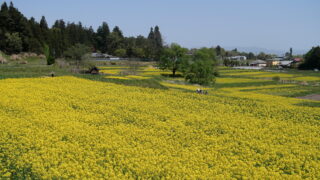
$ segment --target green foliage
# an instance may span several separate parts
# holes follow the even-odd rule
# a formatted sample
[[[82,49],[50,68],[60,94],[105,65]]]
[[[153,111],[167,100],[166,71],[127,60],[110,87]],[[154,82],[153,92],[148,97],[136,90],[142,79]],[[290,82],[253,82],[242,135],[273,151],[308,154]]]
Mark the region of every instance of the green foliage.
[[[62,20],[57,20],[51,28],[49,27],[45,17],[43,15],[39,23],[33,18],[28,19],[17,9],[11,3],[9,8],[5,2],[1,5],[0,16],[0,50],[1,50],[7,53],[33,52],[40,54],[43,53],[44,43],[51,47],[51,55],[55,58],[63,57],[67,49],[77,44],[84,44],[89,47],[93,51],[98,51],[104,53],[114,54],[117,49],[126,49],[126,57],[150,59],[157,59],[160,57],[163,45],[161,34],[158,26],[155,27],[149,39],[143,36],[133,37],[125,37],[119,27],[116,25],[111,33],[107,23],[103,22],[101,26],[95,32],[92,27],[86,28],[80,23],[66,23]],[[7,33],[10,34],[6,36]]]
[[[198,50],[194,53],[194,57],[193,58],[197,60],[209,60],[214,62],[216,61],[216,57],[215,50],[212,48],[202,48]]]
[[[249,62],[247,61],[240,61],[234,60],[224,59],[223,61],[223,65],[226,66],[233,66],[231,67],[236,66],[248,66],[249,64]]]
[[[216,60],[215,49],[211,48],[202,48],[195,51],[192,57],[186,55],[187,49],[183,48],[177,44],[171,44],[171,46],[164,49],[159,64],[159,68],[163,70],[168,70],[172,71],[172,75],[175,76],[177,70],[178,71],[182,72],[186,80],[191,83],[195,83],[203,85],[213,85],[214,81],[215,74],[218,75],[217,71],[215,69],[216,64]]]
[[[273,78],[272,76],[272,80],[276,81],[280,81],[281,78],[278,76],[274,76]]]
[[[28,41],[29,49],[30,52],[34,52],[38,54],[42,54],[43,52],[43,47],[41,43],[39,42],[40,41],[34,38],[33,38]]]
[[[179,69],[187,50],[186,48],[182,48],[180,45],[173,43],[168,47],[163,50],[162,55],[159,62],[159,68],[163,70],[167,69],[171,71],[172,71],[172,75],[175,76],[177,70]]]
[[[113,32],[109,35],[107,39],[108,39],[107,41],[109,42],[108,47],[108,52],[114,55],[116,55],[116,50],[121,49],[124,47],[124,38],[120,29],[116,26],[113,30]]]
[[[124,38],[123,34],[119,27],[117,26],[115,26],[113,30],[113,33],[117,36],[121,38]]]
[[[86,54],[90,52],[90,48],[87,46],[83,44],[77,44],[69,48],[65,51],[65,57],[76,61],[78,66],[79,66],[80,62],[85,59],[84,58],[85,54]]]
[[[251,60],[255,59],[255,56],[251,51],[248,55],[247,59]]]
[[[7,53],[11,54],[16,53],[18,53],[22,51],[22,40],[20,36],[19,37],[19,33],[7,33],[5,34],[6,40],[6,49]]]
[[[221,56],[222,55],[222,51],[223,49],[218,45],[216,48],[216,52],[217,56]]]
[[[65,55],[68,59],[69,58],[76,60],[80,60],[81,61],[83,59],[84,55],[88,53],[90,51],[89,47],[85,46],[87,45],[81,44],[77,44],[67,49],[66,53],[65,51]]]
[[[162,36],[161,34],[158,26],[155,26],[154,30],[152,27],[150,30],[150,32],[148,36],[148,44],[149,58],[156,60],[159,60],[161,58],[163,47],[163,43]]]
[[[304,63],[299,66],[300,69],[320,69],[320,46],[316,46],[318,47],[314,47],[306,54],[305,55],[304,59],[305,59]]]
[[[190,67],[188,71],[186,72],[185,79],[191,83],[194,83],[202,85],[212,85],[214,82],[214,78],[213,61],[207,60],[198,60],[194,62],[193,62]]]
[[[96,49],[102,52],[102,53],[106,53],[108,50],[108,45],[109,41],[108,37],[110,34],[110,30],[108,24],[105,22],[103,22],[101,26],[100,25],[98,29],[97,30],[96,38],[97,44]]]
[[[38,52],[43,48],[39,46],[43,45],[39,41],[36,36],[42,33],[40,33],[35,31],[34,25],[35,25],[34,21],[30,20],[30,21],[19,12],[19,10],[14,7],[12,2],[9,7],[5,4],[7,3],[3,3],[0,12],[0,50],[1,50],[9,54],[15,53],[19,53],[23,51],[27,51]]]
[[[143,48],[133,48],[133,50],[132,51],[134,56],[137,57],[145,57],[145,52]]]
[[[47,65],[51,65],[55,63],[55,59],[52,55],[52,53],[49,46],[46,44],[45,43],[43,51],[46,57],[47,63]]]
[[[51,65],[55,63],[55,58],[53,56],[49,56],[49,58],[47,60],[47,65]]]
[[[46,57],[48,59],[50,55],[50,49],[48,45],[46,43],[44,46],[44,51],[43,49],[44,54]]]
[[[262,52],[261,52],[257,55],[257,59],[266,60],[266,54]]]
[[[48,30],[49,29],[48,26],[47,22],[44,16],[43,15],[40,21],[40,26],[41,30]]]
[[[124,57],[126,54],[126,50],[124,49],[118,49],[113,53],[117,56],[120,57]]]
[[[189,66],[184,65],[185,69],[184,71],[185,79],[191,83],[196,83],[202,85],[210,85],[214,84],[215,80],[215,74],[218,75],[217,71],[215,69],[216,63],[216,59],[215,50],[211,48],[201,48],[194,53],[192,61],[189,61]]]

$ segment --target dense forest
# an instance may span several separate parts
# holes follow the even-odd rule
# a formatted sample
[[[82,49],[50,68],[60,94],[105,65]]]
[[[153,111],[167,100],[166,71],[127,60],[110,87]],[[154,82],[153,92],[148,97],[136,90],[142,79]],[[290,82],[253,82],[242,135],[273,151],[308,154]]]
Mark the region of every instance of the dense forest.
[[[43,15],[39,23],[32,17],[29,19],[24,16],[11,2],[9,7],[5,1],[1,6],[0,15],[0,50],[8,54],[13,54],[23,52],[34,52],[40,54],[44,53],[44,50],[46,46],[50,47],[50,51],[55,58],[58,58],[63,56],[65,50],[77,44],[84,44],[92,49],[92,52],[108,53],[114,55],[118,54],[127,57],[133,57],[153,59],[159,57],[163,44],[161,34],[158,26],[156,26],[150,30],[148,37],[141,36],[133,37],[125,37],[119,27],[117,25],[111,30],[107,23],[105,22],[95,30],[91,27],[84,27],[81,22],[75,23],[66,22],[63,20],[56,20],[52,27],[49,27],[45,17]]]

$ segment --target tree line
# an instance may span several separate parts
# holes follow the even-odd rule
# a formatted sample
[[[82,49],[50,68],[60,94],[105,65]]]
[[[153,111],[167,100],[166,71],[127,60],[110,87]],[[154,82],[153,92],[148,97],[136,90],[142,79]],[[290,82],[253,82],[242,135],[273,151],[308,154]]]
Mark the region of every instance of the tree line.
[[[81,22],[75,23],[67,23],[63,20],[56,20],[53,25],[49,27],[45,17],[43,15],[39,23],[32,17],[29,19],[24,16],[11,2],[9,7],[5,1],[1,6],[0,15],[0,50],[8,54],[14,54],[22,52],[34,52],[40,54],[48,53],[48,47],[51,58],[57,58],[62,57],[67,49],[79,44],[86,45],[93,52],[97,52],[106,53],[123,57],[132,57],[150,59],[154,59],[159,58],[163,47],[163,42],[159,27],[157,26],[151,29],[147,38],[141,35],[134,37],[125,37],[119,27],[117,25],[111,30],[107,23],[105,22],[95,30],[91,27],[84,27]]]

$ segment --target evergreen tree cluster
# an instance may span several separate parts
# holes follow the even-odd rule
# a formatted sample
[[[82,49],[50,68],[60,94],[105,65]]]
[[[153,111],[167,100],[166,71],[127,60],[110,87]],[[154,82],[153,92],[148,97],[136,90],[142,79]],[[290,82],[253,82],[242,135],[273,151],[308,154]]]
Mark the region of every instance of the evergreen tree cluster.
[[[313,47],[309,52],[304,55],[304,59],[305,59],[304,63],[302,63],[299,67],[299,69],[303,69],[307,70],[318,69],[319,71],[320,67],[320,46],[316,46],[318,47]]]
[[[150,54],[152,59],[159,59],[161,55],[163,48],[163,42],[161,34],[158,26],[155,26],[155,28],[151,28],[150,32],[148,36],[149,45],[149,54]]]
[[[160,31],[158,26],[152,28],[148,38],[143,36],[131,37],[125,37],[119,27],[115,26],[111,31],[107,23],[103,22],[96,31],[91,27],[84,27],[81,22],[77,23],[67,23],[62,20],[56,20],[52,27],[49,27],[44,15],[38,23],[33,17],[29,19],[24,16],[11,2],[9,7],[5,1],[1,6],[0,15],[0,50],[8,54],[11,54],[23,52],[34,52],[42,55],[46,49],[45,47],[49,45],[50,52],[50,56],[57,58],[64,56],[64,52],[69,48],[78,44],[89,46],[92,52],[96,52],[107,53],[113,55],[120,55],[124,57],[130,57],[152,59],[157,60],[162,50],[163,42]]]

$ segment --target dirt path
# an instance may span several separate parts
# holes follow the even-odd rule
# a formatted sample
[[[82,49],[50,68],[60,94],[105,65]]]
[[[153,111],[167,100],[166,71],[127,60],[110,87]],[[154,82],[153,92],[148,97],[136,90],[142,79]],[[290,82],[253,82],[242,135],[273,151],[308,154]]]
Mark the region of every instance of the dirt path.
[[[301,97],[297,97],[297,98],[302,99],[306,99],[320,101],[320,94],[311,94],[313,95],[309,95]]]

